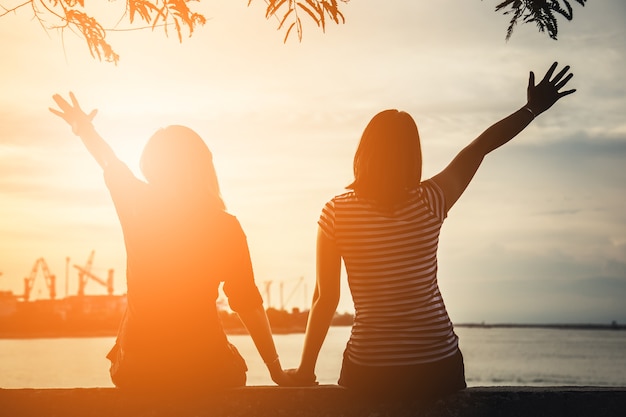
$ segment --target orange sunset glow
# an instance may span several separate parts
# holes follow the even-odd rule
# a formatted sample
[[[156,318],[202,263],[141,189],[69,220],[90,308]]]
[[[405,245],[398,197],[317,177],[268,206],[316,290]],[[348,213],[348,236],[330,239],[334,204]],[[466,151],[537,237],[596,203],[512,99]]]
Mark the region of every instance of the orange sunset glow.
[[[354,0],[342,6],[347,23],[327,26],[324,34],[311,22],[305,22],[302,43],[293,37],[283,44],[284,31],[276,31],[277,21],[264,19],[264,2],[228,1],[201,2],[196,7],[208,20],[181,43],[173,33],[167,38],[159,29],[110,32],[106,37],[120,57],[117,65],[92,58],[83,39],[71,30],[45,30],[33,19],[31,10],[21,9],[0,18],[1,83],[0,118],[0,290],[22,294],[23,280],[41,257],[57,279],[57,296],[76,295],[79,283],[78,271],[65,263],[83,265],[94,250],[93,272],[102,278],[113,268],[116,295],[126,292],[124,239],[101,172],[69,128],[47,110],[54,105],[52,95],[74,92],[85,110],[99,109],[93,124],[122,160],[140,177],[139,159],[146,141],[159,128],[174,124],[188,126],[198,132],[212,152],[227,210],[237,216],[247,236],[256,280],[265,299],[264,283],[271,281],[271,303],[276,307],[308,309],[315,281],[315,243],[317,220],[325,202],[352,181],[352,160],[361,132],[371,117],[384,108],[400,108],[413,115],[420,130],[424,159],[423,178],[436,174],[465,145],[489,125],[524,103],[528,70],[543,73],[554,60],[572,65],[576,96],[556,105],[549,117],[539,119],[508,147],[489,157],[464,196],[451,212],[442,232],[439,279],[452,319],[459,322],[626,322],[626,231],[623,202],[626,180],[622,164],[626,155],[626,86],[622,72],[626,60],[623,22],[626,12],[622,1],[590,2],[561,27],[558,42],[540,34],[530,25],[519,26],[508,43],[504,39],[508,19],[494,13],[491,2],[403,1],[382,8],[364,0]],[[115,22],[122,2],[107,2],[103,7],[103,22]],[[31,294],[35,298],[48,298],[44,277],[38,275]],[[345,280],[338,311],[353,311]],[[303,276],[304,282],[286,306],[279,306],[281,284],[285,295],[294,290]],[[91,281],[85,289],[90,294],[106,294],[106,287]]]
[[[511,16],[496,7],[529,2],[426,0],[367,1],[125,0],[100,1],[0,0],[0,391],[21,394],[24,388],[108,388],[99,393],[144,391],[192,393],[232,387],[337,385],[369,395],[427,401],[480,386],[623,387],[626,344],[626,169],[626,3],[622,0],[571,0],[573,17],[558,15],[558,35],[532,21],[511,25]]]

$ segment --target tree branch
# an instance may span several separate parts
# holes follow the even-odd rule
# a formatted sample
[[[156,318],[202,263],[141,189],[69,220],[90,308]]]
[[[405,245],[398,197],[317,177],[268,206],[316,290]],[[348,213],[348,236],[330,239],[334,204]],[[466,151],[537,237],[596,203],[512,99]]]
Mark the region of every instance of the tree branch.
[[[0,14],[0,17],[2,17],[10,13],[14,12],[18,9],[22,7],[32,3],[32,0],[28,0],[23,3],[16,6],[12,8],[8,9],[1,5],[0,6],[4,11],[4,12]]]

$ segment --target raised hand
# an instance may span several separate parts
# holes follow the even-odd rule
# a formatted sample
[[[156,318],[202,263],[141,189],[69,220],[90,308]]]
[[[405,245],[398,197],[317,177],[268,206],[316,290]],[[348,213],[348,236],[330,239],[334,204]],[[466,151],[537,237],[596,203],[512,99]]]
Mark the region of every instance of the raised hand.
[[[81,108],[74,94],[71,92],[69,93],[71,104],[58,94],[53,95],[53,99],[60,109],[60,111],[49,107],[50,111],[64,120],[71,126],[74,134],[79,135],[82,127],[91,123],[97,113],[96,109],[92,110],[88,115]]]
[[[97,114],[97,110],[92,110],[88,115],[82,110],[74,94],[70,91],[70,95],[71,104],[56,93],[53,98],[60,110],[49,108],[51,112],[66,121],[72,128],[73,133],[79,137],[87,149],[101,167],[104,168],[117,159],[116,155],[111,148],[94,129],[91,123],[93,119]]]
[[[527,91],[527,103],[526,107],[530,109],[536,116],[544,112],[560,99],[575,92],[575,89],[560,91],[569,81],[573,77],[573,73],[568,73],[570,67],[566,66],[552,78],[554,72],[558,65],[555,61],[549,69],[539,84],[535,85],[535,75],[531,70]]]

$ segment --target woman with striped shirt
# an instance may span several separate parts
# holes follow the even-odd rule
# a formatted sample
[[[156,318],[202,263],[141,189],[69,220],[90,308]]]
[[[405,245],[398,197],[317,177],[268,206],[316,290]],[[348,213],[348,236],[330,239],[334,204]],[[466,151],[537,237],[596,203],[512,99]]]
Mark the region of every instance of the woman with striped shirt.
[[[289,372],[302,385],[315,384],[315,364],[339,299],[341,260],[344,264],[355,308],[355,320],[344,355],[339,384],[367,395],[431,399],[466,388],[463,360],[455,333],[437,284],[437,252],[440,229],[448,212],[467,187],[486,154],[505,144],[562,97],[576,90],[560,91],[572,77],[568,65],[554,75],[558,63],[554,63],[539,84],[535,85],[534,74],[530,73],[526,105],[490,127],[461,151],[443,171],[428,180],[421,180],[422,160],[419,135],[414,121],[409,114],[395,110],[386,110],[376,115],[365,128],[354,159],[354,181],[347,187],[350,191],[332,198],[324,207],[319,220],[317,247],[317,282],[307,328],[300,367]]]

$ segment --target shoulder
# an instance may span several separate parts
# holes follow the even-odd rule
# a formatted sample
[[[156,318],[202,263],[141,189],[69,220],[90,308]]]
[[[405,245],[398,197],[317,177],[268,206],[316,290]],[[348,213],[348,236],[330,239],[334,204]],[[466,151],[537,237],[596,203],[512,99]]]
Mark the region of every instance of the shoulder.
[[[246,238],[243,228],[238,218],[234,215],[225,211],[221,210],[216,210],[213,216],[216,227],[220,229],[224,233],[232,237],[241,237]]]
[[[433,213],[442,220],[446,217],[445,204],[445,194],[442,188],[431,178],[420,183],[420,185],[416,188],[415,193],[416,198],[420,201],[423,201],[426,206],[428,206]]]
[[[335,206],[340,205],[351,205],[358,204],[363,200],[358,197],[354,191],[350,191],[334,196],[326,205],[333,205]]]
[[[336,195],[328,201],[325,204],[322,211],[322,215],[334,217],[337,212],[343,211],[350,210],[354,208],[360,204],[360,200],[354,191],[351,191]]]
[[[147,203],[150,198],[151,193],[149,184],[136,177],[126,164],[121,161],[116,159],[104,167],[103,174],[105,183],[113,199],[116,204],[122,204],[126,205],[132,202],[143,201]]]
[[[236,216],[226,211],[222,210],[216,210],[215,213],[215,217],[226,224],[231,225],[236,225],[240,226],[239,220],[238,220]]]
[[[417,188],[414,191],[418,196],[429,199],[433,198],[443,198],[444,192],[442,188],[432,179],[428,179],[421,182]]]

